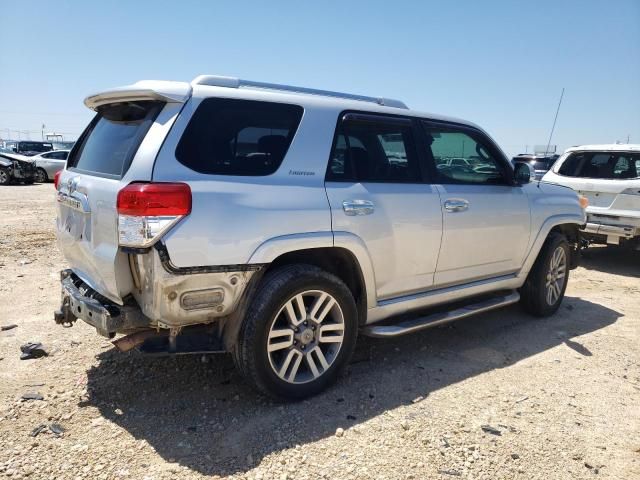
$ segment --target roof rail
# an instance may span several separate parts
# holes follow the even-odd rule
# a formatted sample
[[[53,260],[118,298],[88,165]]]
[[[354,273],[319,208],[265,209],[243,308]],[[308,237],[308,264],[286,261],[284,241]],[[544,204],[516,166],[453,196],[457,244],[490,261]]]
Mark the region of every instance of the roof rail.
[[[263,82],[244,80],[234,77],[230,77],[210,75],[200,75],[193,80],[192,84],[233,88],[253,88],[273,90],[307,94],[339,98],[375,103],[379,105],[405,109],[409,109],[403,101],[379,97],[372,97],[360,95],[301,87]]]

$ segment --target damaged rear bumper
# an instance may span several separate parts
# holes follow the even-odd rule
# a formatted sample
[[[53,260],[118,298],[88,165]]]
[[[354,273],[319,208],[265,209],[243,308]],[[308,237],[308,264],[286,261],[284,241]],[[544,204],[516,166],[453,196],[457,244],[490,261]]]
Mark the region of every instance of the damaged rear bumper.
[[[112,338],[116,332],[131,331],[142,328],[149,327],[151,322],[141,311],[137,305],[117,305],[107,299],[91,288],[69,269],[61,271],[62,300],[60,308],[54,314],[54,319],[57,324],[69,326],[79,319],[96,328],[98,333],[108,338]]]

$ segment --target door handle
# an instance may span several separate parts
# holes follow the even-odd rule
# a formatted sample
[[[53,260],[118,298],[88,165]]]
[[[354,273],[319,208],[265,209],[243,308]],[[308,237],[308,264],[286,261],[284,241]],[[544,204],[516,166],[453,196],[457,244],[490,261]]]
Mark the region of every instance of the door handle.
[[[374,213],[375,206],[373,202],[366,200],[357,200],[346,200],[342,202],[343,209],[344,213],[348,216],[353,216],[368,215]]]
[[[462,199],[451,199],[444,202],[444,207],[446,211],[451,212],[462,212],[468,210],[469,206],[469,201]]]

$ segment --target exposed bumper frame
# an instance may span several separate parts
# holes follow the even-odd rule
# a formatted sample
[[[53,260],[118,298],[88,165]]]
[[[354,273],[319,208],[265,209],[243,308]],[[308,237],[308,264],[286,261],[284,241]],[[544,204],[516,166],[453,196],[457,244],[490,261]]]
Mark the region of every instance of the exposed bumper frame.
[[[108,338],[112,338],[116,332],[146,327],[150,327],[150,320],[143,315],[139,307],[131,305],[120,306],[111,302],[90,288],[69,269],[60,272],[61,277],[62,295],[61,308],[54,313],[54,319],[57,324],[72,325],[78,318],[97,329],[98,333]]]

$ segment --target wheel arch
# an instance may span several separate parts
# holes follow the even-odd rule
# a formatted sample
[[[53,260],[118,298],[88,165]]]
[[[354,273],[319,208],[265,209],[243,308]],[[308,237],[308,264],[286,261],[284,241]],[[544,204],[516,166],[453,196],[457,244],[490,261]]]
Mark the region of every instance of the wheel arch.
[[[565,235],[570,243],[575,243],[579,249],[579,232],[580,228],[584,223],[584,217],[576,215],[557,215],[547,219],[543,224],[537,234],[527,257],[519,274],[524,280],[531,269],[541,250],[545,241],[551,233],[559,233]],[[577,252],[572,249],[572,268],[577,260]]]
[[[376,306],[375,279],[371,260],[365,245],[361,239],[355,235],[347,232],[332,232],[315,232],[282,236],[268,240],[260,245],[251,256],[248,263],[266,264],[265,271],[284,265],[294,263],[305,263],[317,266],[339,277],[349,288],[354,296],[358,309],[360,325],[365,323],[367,310]]]
[[[315,266],[332,274],[341,279],[352,293],[358,310],[358,323],[363,326],[366,321],[367,301],[367,287],[365,283],[364,276],[357,259],[353,253],[345,248],[339,247],[318,247],[313,248],[293,250],[282,254],[275,258],[265,269],[265,274],[272,270],[291,264],[307,264]]]

